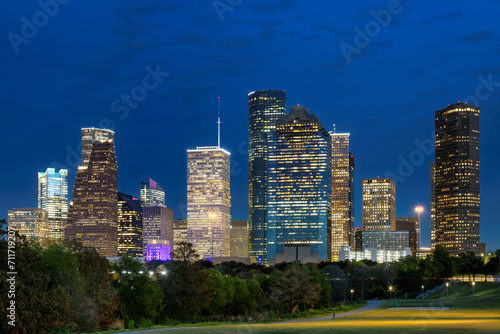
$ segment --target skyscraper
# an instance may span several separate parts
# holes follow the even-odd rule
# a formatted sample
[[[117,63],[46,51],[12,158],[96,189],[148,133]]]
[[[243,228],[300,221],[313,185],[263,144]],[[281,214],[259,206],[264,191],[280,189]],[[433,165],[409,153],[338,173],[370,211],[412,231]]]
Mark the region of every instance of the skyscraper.
[[[233,220],[231,224],[230,237],[230,257],[248,257],[249,244],[248,231],[248,220]]]
[[[187,151],[187,224],[188,242],[192,243],[194,248],[202,258],[224,257],[230,257],[230,208],[231,204],[230,193],[230,153],[219,147],[197,147],[196,149]]]
[[[268,163],[267,200],[267,244],[265,256],[269,264],[285,261],[292,261],[313,262],[326,261],[331,257],[330,234],[331,225],[332,145],[330,135],[324,128],[315,114],[310,114],[308,109],[302,106],[293,106],[289,114],[279,119],[276,124],[276,150],[270,154]]]
[[[334,133],[330,133],[332,140],[332,218],[331,239],[331,247],[332,261],[338,261],[338,255],[342,246],[354,246],[354,212],[353,201],[354,197],[352,197],[354,177],[353,173],[354,167],[349,149],[349,139],[350,135],[347,133]]]
[[[140,196],[141,204],[144,207],[159,205],[165,205],[165,193],[158,183],[151,179],[149,179],[149,182],[141,182]]]
[[[160,247],[166,249],[165,253],[168,253],[169,258],[157,258],[155,259],[170,260],[170,255],[173,249],[174,237],[173,225],[174,221],[173,216],[174,218],[173,210],[163,205],[156,205],[156,206],[143,207],[143,241],[144,247],[143,249],[144,257],[148,258],[148,251],[150,247],[156,248]]]
[[[276,144],[276,123],[278,119],[286,114],[286,95],[285,91],[275,90],[262,90],[253,92],[248,95],[249,125],[249,214],[250,256],[258,262],[262,263],[266,254],[268,242],[267,210],[268,170],[268,162],[270,154],[275,150]]]
[[[479,121],[480,111],[479,107],[468,105],[462,101],[435,112],[435,142],[434,183],[435,217],[434,229],[435,237],[435,246],[442,245],[452,256],[460,253],[470,251],[480,255],[480,232],[479,228],[480,222],[480,136]]]
[[[114,147],[114,139],[108,139],[114,137],[112,130],[94,129],[94,133],[109,133],[108,137],[103,136],[93,142],[87,165],[83,159],[84,165],[78,167],[76,180],[73,191],[73,205],[70,206],[65,233],[65,240],[78,239],[86,246],[95,247],[100,254],[107,257],[117,257],[117,203],[118,199],[117,184],[117,166]],[[87,137],[82,137],[82,146],[86,145]],[[82,134],[88,136],[86,129],[82,129]]]
[[[431,181],[430,190],[431,194],[430,199],[431,197],[431,211],[430,220],[431,242],[431,250],[434,251],[435,247],[435,162],[431,162],[431,173],[430,177]]]
[[[117,229],[118,247],[118,256],[143,257],[143,220],[142,207],[139,201],[131,196],[120,192],[118,192],[118,225]]]
[[[93,128],[82,128],[82,166],[87,166],[88,164],[92,148],[94,142],[103,142],[110,141],[114,142],[114,132],[110,130],[106,129],[100,129],[91,127]]]
[[[47,211],[38,208],[22,207],[23,208],[13,209],[8,211],[8,226],[16,231],[18,231],[20,235],[25,235],[28,239],[37,240],[42,246],[46,246],[52,241],[48,236],[48,215]]]
[[[174,239],[174,243],[173,252],[177,251],[179,242],[187,242],[187,220],[185,219],[174,219],[173,225]]]
[[[396,190],[394,181],[389,178],[378,178],[374,179],[363,179],[362,184],[362,213],[363,219],[362,223],[364,232],[371,231],[380,231],[395,230],[396,218]]]
[[[65,226],[68,214],[68,170],[61,168],[57,174],[54,168],[47,168],[46,172],[38,172],[38,208],[47,211],[48,217],[48,232],[47,236],[50,241],[60,242],[64,240],[64,226]]]

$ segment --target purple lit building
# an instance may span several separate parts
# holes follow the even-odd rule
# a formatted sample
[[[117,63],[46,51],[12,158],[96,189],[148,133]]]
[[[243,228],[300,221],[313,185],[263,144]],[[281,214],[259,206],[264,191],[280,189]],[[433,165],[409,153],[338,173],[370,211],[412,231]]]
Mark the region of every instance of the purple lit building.
[[[167,261],[171,261],[171,247],[168,240],[160,240],[154,239],[156,240],[148,240],[146,255],[146,261],[148,262],[154,260]]]

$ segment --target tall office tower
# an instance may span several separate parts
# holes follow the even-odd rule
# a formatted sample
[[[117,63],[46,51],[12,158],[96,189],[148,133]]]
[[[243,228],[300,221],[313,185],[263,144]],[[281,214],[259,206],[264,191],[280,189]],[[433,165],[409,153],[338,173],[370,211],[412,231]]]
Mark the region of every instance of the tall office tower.
[[[48,214],[48,238],[53,241],[58,242],[62,242],[64,239],[64,228],[68,215],[68,170],[61,168],[57,174],[54,168],[47,168],[45,172],[38,172],[38,208],[46,210]]]
[[[269,158],[268,189],[267,262],[271,264],[286,261],[316,262],[329,260],[331,256],[331,229],[332,143],[330,135],[324,128],[315,114],[310,114],[308,109],[302,106],[293,106],[290,113],[277,121],[276,130],[276,150]]]
[[[360,227],[356,227],[354,232],[355,238],[354,247],[352,248],[356,251],[361,251],[362,249],[362,235],[363,229]]]
[[[450,254],[455,256],[460,253],[470,251],[480,255],[480,148],[479,107],[460,102],[441,110],[435,111],[435,158],[434,169],[435,223],[434,227],[435,237],[435,246],[443,246]]]
[[[395,184],[393,180],[389,178],[378,178],[374,179],[363,179],[362,184],[362,215],[363,220],[362,222],[364,231],[371,231],[394,230],[396,221],[396,211],[395,198],[396,194]]]
[[[332,140],[332,217],[331,240],[331,247],[332,261],[339,261],[338,255],[342,246],[353,246],[354,230],[353,196],[350,195],[353,191],[353,184],[354,177],[351,168],[353,173],[353,163],[351,166],[351,155],[349,151],[349,133],[330,133]]]
[[[430,199],[431,197],[431,211],[430,222],[431,242],[431,250],[434,251],[435,247],[435,216],[436,212],[435,207],[435,162],[431,162],[431,176],[430,174],[431,183],[430,190],[431,194]]]
[[[187,220],[185,219],[174,219],[173,225],[174,241],[174,248],[173,246],[174,253],[178,248],[178,244],[181,242],[187,242]]]
[[[250,246],[250,256],[259,263],[264,263],[267,250],[268,241],[267,240],[269,232],[267,224],[267,209],[268,171],[268,162],[270,154],[275,150],[276,144],[276,123],[278,119],[286,114],[286,95],[285,91],[273,90],[254,91],[248,95],[249,125],[249,220]]]
[[[153,180],[149,178],[149,182],[141,182],[140,196],[141,204],[144,207],[160,205],[165,205],[165,193],[161,187]]]
[[[114,142],[114,132],[110,130],[106,129],[90,128],[82,128],[82,166],[87,166],[88,164],[92,148],[94,142],[104,142],[109,141]]]
[[[410,247],[414,256],[416,256],[420,249],[421,241],[421,225],[420,216],[416,217],[396,217],[396,224],[395,231],[409,231],[410,243],[409,247]]]
[[[48,212],[44,209],[24,207],[23,208],[13,209],[8,211],[8,226],[13,229],[19,232],[20,235],[24,235],[29,239],[36,240],[43,246],[47,246],[51,241],[48,236]]]
[[[355,237],[354,233],[355,225],[355,172],[354,155],[350,152],[349,151],[350,158],[349,163],[350,186],[349,199],[350,207],[351,229],[351,237],[350,244],[351,248],[354,247],[355,243]]]
[[[188,241],[202,258],[229,257],[230,253],[230,208],[231,204],[230,191],[230,153],[216,146],[217,147],[197,147],[196,149],[187,151],[187,221]]]
[[[91,152],[87,164],[79,166],[73,191],[73,203],[69,208],[68,218],[65,230],[65,240],[77,239],[86,246],[93,247],[103,256],[110,257],[116,257],[118,244],[117,239],[117,209],[118,195],[117,186],[118,182],[117,171],[117,166],[113,139],[101,137],[93,142]],[[109,133],[111,137],[114,133],[109,130],[93,129],[95,133]],[[82,137],[82,141],[89,140]],[[82,133],[86,135],[83,128]]]
[[[247,220],[233,220],[231,224],[230,237],[230,257],[248,257],[249,245],[248,222]]]
[[[118,225],[117,229],[118,247],[118,256],[143,257],[143,233],[142,229],[143,225],[143,210],[139,200],[136,199],[129,195],[119,192],[118,193]]]
[[[143,253],[148,262],[153,259],[164,260],[170,260],[170,255],[173,249],[174,239],[174,232],[173,228],[174,218],[173,210],[163,205],[159,205],[155,206],[143,207]],[[168,257],[155,258],[157,257],[151,255],[151,249],[151,245],[156,253],[158,247],[162,248],[162,252]]]

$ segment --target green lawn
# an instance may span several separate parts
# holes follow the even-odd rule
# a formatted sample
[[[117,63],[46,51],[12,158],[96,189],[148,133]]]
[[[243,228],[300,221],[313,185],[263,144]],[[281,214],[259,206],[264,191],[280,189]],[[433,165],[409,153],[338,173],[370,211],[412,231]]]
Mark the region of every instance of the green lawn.
[[[424,300],[400,300],[398,305],[405,306],[415,303],[419,306],[436,306],[439,298],[443,298],[444,306],[451,306],[451,311],[411,310],[386,310],[382,308],[341,318],[323,321],[277,324],[233,324],[220,326],[200,327],[173,330],[177,333],[188,333],[192,334],[205,333],[246,333],[250,334],[267,333],[370,333],[392,334],[413,333],[455,333],[459,330],[463,333],[500,333],[500,284],[490,283],[476,283],[475,290],[476,294],[473,298],[470,283],[458,283],[449,287],[449,298],[446,298],[446,289]],[[394,301],[387,301],[382,304],[388,307],[393,306]],[[171,333],[171,329],[154,333]]]

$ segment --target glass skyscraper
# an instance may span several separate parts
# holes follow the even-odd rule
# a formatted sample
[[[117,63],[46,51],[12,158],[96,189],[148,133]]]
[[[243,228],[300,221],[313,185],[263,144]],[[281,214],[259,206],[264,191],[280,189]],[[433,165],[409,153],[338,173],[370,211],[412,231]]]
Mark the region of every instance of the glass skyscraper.
[[[100,254],[107,257],[117,257],[117,238],[118,176],[114,145],[114,139],[108,139],[114,137],[114,133],[110,130],[100,129],[92,129],[97,133],[109,132],[108,138],[101,137],[93,142],[87,164],[83,159],[83,166],[79,166],[73,192],[73,204],[69,207],[68,219],[65,229],[65,240],[75,239],[80,241],[86,246],[95,247]],[[82,147],[85,143],[87,133],[82,128]]]
[[[479,107],[460,102],[435,112],[435,156],[433,181],[434,185],[435,219],[434,224],[434,246],[442,245],[451,255],[457,255],[461,253],[470,251],[480,255],[480,132],[479,123],[480,111]]]
[[[230,211],[231,202],[230,193],[230,153],[219,147],[197,147],[196,149],[187,151],[187,237],[188,241],[202,258],[230,257],[230,224],[231,220]]]
[[[143,207],[143,249],[144,255],[147,259],[148,246],[152,245],[155,247],[163,246],[163,249],[167,245],[169,250],[168,252],[170,257],[170,251],[173,250],[174,236],[173,226],[174,222],[174,215],[172,210],[163,205],[156,205],[156,206]]]
[[[338,255],[342,246],[354,246],[354,206],[353,204],[354,196],[352,196],[354,179],[354,164],[350,161],[354,159],[349,151],[349,141],[350,135],[347,133],[330,133],[332,140],[332,218],[331,239],[331,247],[332,261],[339,261]]]
[[[140,196],[141,204],[144,208],[145,207],[160,205],[165,205],[165,193],[158,183],[151,179],[149,179],[149,182],[141,182]]]
[[[87,166],[88,164],[92,148],[94,142],[114,141],[114,132],[110,130],[106,129],[100,129],[91,127],[93,128],[82,128],[82,166]]]
[[[48,217],[48,230],[47,238],[55,242],[60,242],[64,240],[64,228],[68,215],[68,170],[61,168],[57,174],[54,168],[47,168],[46,172],[38,172],[38,208],[47,211]]]
[[[119,192],[118,193],[118,225],[117,229],[118,247],[118,256],[143,257],[143,210],[139,200],[136,199],[129,195]]]
[[[263,90],[253,92],[248,95],[249,125],[249,220],[249,238],[250,256],[259,263],[267,263],[266,256],[268,241],[268,234],[267,215],[268,205],[267,201],[268,179],[268,161],[270,155],[276,147],[276,123],[278,119],[286,114],[286,95],[285,91],[279,90]]]
[[[332,144],[330,134],[324,128],[315,114],[310,114],[308,108],[301,106],[293,106],[289,114],[279,119],[276,124],[276,150],[270,154],[268,163],[267,200],[267,250],[265,255],[269,264],[285,261],[317,262],[330,260],[331,252],[330,240],[331,218],[332,176]]]

